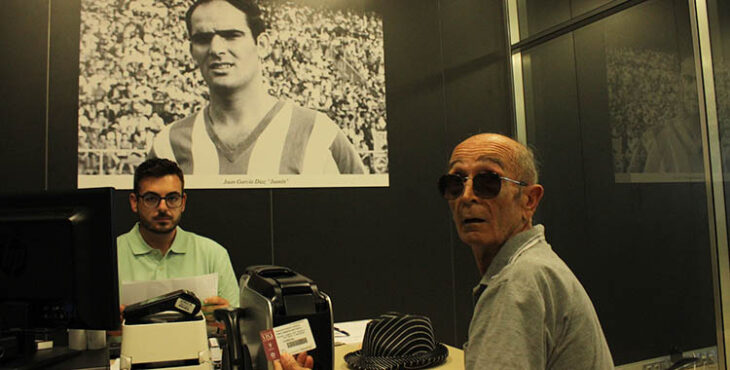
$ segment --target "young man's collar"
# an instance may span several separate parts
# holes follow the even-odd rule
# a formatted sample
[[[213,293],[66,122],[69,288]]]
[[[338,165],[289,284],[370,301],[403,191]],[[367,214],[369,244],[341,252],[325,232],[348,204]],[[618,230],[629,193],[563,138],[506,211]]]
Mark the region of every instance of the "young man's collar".
[[[146,254],[152,252],[156,248],[152,248],[143,238],[139,229],[139,222],[137,222],[133,229],[137,242],[131,244],[131,248],[134,255],[141,255]],[[177,225],[175,238],[168,252],[172,252],[180,254],[183,254],[187,252],[188,248],[186,243],[182,242],[183,237],[181,236],[186,232]]]

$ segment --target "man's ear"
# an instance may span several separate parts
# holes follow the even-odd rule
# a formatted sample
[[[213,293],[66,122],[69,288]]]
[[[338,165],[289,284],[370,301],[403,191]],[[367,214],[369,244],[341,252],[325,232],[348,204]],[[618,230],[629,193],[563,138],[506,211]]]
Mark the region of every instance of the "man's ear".
[[[525,210],[529,212],[530,216],[534,214],[544,194],[544,188],[539,184],[527,185],[523,190],[524,202]]]
[[[133,192],[129,194],[129,199],[130,207],[133,213],[138,213],[138,211],[137,204],[138,206],[137,198],[136,194]]]
[[[181,212],[182,214],[185,210],[186,203],[187,197],[187,196],[185,192],[183,192],[182,195]]]
[[[263,60],[271,54],[271,50],[272,48],[270,35],[266,32],[261,32],[256,39],[257,51],[259,58]]]

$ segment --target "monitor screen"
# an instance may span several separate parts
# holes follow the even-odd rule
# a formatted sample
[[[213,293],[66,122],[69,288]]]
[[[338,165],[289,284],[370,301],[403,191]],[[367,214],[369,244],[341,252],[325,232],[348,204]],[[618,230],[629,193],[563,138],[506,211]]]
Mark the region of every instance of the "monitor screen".
[[[34,194],[0,196],[0,331],[16,328],[24,329],[41,328],[68,328],[113,330],[119,327],[119,308],[116,239],[113,235],[113,188],[104,188]]]

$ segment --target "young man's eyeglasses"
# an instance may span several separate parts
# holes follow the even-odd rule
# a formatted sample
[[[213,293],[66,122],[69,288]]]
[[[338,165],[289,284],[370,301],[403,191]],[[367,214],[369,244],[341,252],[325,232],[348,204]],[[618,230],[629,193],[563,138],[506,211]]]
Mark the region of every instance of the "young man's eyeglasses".
[[[164,199],[168,208],[177,208],[181,206],[182,202],[182,195],[178,193],[171,193],[163,197],[155,193],[149,192],[141,195],[138,194],[138,199],[140,199],[145,206],[149,208],[157,208],[159,205],[162,199]]]
[[[520,186],[528,186],[526,182],[516,180],[501,176],[494,172],[487,172],[485,173],[480,173],[472,177],[472,187],[474,194],[483,199],[490,199],[496,197],[499,193],[501,189],[501,185],[502,181],[510,182]],[[456,199],[462,195],[464,191],[466,182],[470,177],[457,174],[447,174],[440,177],[438,183],[438,187],[441,194],[445,199],[450,200]]]

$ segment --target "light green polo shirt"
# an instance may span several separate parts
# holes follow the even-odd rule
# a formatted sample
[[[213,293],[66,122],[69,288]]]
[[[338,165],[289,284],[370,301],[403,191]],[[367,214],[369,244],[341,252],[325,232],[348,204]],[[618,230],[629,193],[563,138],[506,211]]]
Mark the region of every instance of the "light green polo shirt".
[[[210,239],[184,230],[178,226],[175,238],[167,254],[163,257],[160,251],[149,246],[141,236],[138,222],[129,232],[118,236],[117,241],[119,282],[121,288],[122,282],[158,280],[166,279],[199,276],[218,272],[218,295],[228,300],[229,304],[234,307],[239,306],[239,289],[227,250],[216,242]],[[202,300],[210,297],[198,297]]]

